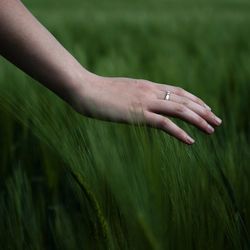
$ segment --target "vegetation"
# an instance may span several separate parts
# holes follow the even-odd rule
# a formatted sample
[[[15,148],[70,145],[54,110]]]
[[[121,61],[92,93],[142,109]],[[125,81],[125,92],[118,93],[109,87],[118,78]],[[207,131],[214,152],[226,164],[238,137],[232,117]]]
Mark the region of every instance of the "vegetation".
[[[250,4],[245,0],[193,1],[114,1],[100,3],[96,1],[37,1],[25,0],[26,4],[39,19],[83,65],[96,74],[111,76],[125,76],[181,86],[204,99],[223,120],[222,126],[211,136],[206,135],[184,122],[176,121],[196,139],[195,145],[190,147],[182,144],[162,131],[144,126],[137,126],[101,121],[79,115],[58,97],[2,59],[0,63],[0,155],[0,249],[168,249],[250,249],[250,199],[249,191],[250,169],[250,127],[248,114],[250,90],[250,45],[249,40]]]

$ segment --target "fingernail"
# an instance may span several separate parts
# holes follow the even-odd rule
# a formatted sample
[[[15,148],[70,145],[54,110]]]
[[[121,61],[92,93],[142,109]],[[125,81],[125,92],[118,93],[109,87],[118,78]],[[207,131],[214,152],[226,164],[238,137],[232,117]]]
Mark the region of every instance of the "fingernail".
[[[217,125],[220,125],[222,121],[219,117],[215,116],[214,115],[214,119]]]
[[[188,143],[188,144],[192,144],[196,141],[193,139],[189,136],[188,137],[187,135],[186,140]]]
[[[208,124],[207,127],[208,134],[209,133],[213,133],[214,132],[214,128]]]
[[[205,108],[209,110],[211,110],[211,109],[208,105],[204,104]]]

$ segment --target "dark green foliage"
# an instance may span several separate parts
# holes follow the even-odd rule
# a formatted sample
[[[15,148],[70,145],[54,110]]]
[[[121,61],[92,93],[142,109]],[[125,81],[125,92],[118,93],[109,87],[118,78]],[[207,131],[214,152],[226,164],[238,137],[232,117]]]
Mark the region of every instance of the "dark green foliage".
[[[250,5],[247,1],[169,1],[135,1],[100,3],[96,1],[28,1],[24,1],[47,27],[82,64],[95,73],[110,76],[128,76],[181,86],[204,99],[223,120],[223,125],[210,137],[180,121],[176,121],[196,139],[196,144],[191,147],[185,146],[161,131],[144,126],[136,126],[100,121],[79,115],[52,93],[26,76],[4,60],[0,60],[0,153],[0,249],[168,249],[249,249],[250,227],[250,200],[249,191],[250,169],[249,121],[250,71],[249,15]]]

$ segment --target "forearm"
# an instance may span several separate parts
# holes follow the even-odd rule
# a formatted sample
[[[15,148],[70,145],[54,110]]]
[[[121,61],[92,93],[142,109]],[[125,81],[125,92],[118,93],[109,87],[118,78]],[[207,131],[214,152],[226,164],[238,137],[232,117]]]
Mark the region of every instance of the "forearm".
[[[77,89],[79,84],[83,85],[88,83],[89,79],[95,75],[84,69],[77,61],[55,38],[46,28],[39,23],[36,19],[25,7],[19,0],[0,0],[0,54],[35,79],[57,94],[62,98],[68,102],[71,102],[72,95]]]

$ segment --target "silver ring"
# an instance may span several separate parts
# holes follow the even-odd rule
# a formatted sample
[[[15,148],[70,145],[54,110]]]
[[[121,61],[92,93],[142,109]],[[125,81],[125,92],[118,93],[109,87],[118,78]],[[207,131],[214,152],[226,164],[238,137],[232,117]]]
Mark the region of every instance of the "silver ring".
[[[171,92],[169,91],[167,91],[165,96],[164,100],[169,100],[170,98],[170,96]]]

